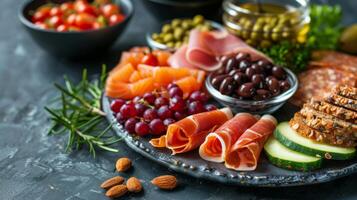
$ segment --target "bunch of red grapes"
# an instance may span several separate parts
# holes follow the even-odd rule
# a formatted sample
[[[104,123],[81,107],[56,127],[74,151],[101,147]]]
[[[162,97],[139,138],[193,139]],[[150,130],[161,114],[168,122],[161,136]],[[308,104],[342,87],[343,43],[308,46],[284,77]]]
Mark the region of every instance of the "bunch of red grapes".
[[[207,104],[208,97],[204,92],[198,91],[192,92],[187,99],[184,99],[182,90],[175,84],[169,84],[166,91],[145,93],[142,97],[137,97],[132,100],[127,101],[120,99],[113,100],[111,104],[111,109],[115,115],[118,122],[124,125],[125,129],[130,133],[139,135],[140,136],[144,136],[149,134],[156,135],[166,134],[167,126],[188,116],[194,114],[217,109],[215,105]]]

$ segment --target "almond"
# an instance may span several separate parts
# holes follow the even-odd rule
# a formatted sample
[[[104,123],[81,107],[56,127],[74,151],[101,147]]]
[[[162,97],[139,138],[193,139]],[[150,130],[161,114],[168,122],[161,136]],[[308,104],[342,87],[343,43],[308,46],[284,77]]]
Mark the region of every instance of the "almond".
[[[116,176],[114,177],[113,177],[103,182],[100,186],[100,187],[104,189],[108,189],[116,185],[119,185],[123,183],[124,182],[124,178],[120,176]]]
[[[117,185],[112,187],[106,192],[106,194],[105,195],[110,198],[115,198],[120,197],[127,193],[128,189],[127,189],[126,185]]]
[[[123,157],[125,158],[121,158],[117,160],[116,165],[116,170],[120,172],[123,172],[127,170],[131,167],[131,160],[129,158]]]
[[[174,189],[177,185],[177,180],[175,176],[169,175],[162,175],[164,176],[159,176],[155,178],[151,181],[152,184],[160,188],[161,189],[170,190]]]
[[[128,191],[138,193],[136,192],[140,192],[142,190],[142,186],[140,180],[135,177],[132,177],[128,179],[126,185],[128,189]]]

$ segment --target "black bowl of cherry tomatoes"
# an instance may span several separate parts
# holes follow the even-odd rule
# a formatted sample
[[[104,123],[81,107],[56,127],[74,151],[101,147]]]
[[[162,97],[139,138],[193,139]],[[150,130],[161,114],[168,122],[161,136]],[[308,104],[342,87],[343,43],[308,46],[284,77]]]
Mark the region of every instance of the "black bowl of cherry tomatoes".
[[[134,8],[131,0],[96,0],[92,1],[86,0],[77,0],[73,1],[65,0],[29,0],[21,9],[19,15],[20,20],[35,41],[45,50],[51,54],[62,57],[73,58],[97,54],[109,48],[122,33],[125,29],[134,11]]]

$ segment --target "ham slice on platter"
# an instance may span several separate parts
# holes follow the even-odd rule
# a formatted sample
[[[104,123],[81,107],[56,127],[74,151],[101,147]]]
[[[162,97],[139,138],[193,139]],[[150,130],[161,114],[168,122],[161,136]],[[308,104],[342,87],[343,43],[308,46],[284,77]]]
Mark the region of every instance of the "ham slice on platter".
[[[225,165],[226,167],[232,169],[242,171],[250,171],[256,169],[258,160],[263,147],[266,141],[275,129],[277,122],[273,116],[269,115],[264,115],[260,120],[251,127],[244,132],[237,141],[232,147],[230,153],[226,154]]]
[[[200,146],[204,141],[207,135],[233,117],[231,110],[228,108],[223,108],[223,109],[200,113],[189,116],[179,121],[168,126],[167,133],[159,138],[152,139],[150,142],[154,147],[165,147],[171,149],[173,155],[190,151]]]
[[[202,159],[214,162],[224,162],[225,160],[226,154],[230,152],[232,146],[245,131],[256,123],[258,120],[257,116],[254,116],[248,113],[238,113],[237,115],[225,123],[215,131],[211,133],[206,137],[205,142],[201,145],[199,149],[199,153]]]
[[[173,54],[169,59],[169,64],[173,67],[180,67],[197,68],[202,69],[208,71],[212,71],[216,70],[221,67],[221,63],[219,59],[222,56],[240,52],[245,53],[249,53],[253,60],[262,59],[271,61],[271,59],[266,56],[262,53],[246,44],[246,43],[237,37],[229,33],[225,30],[213,31],[202,31],[195,29],[190,32],[189,42],[188,45],[184,45]]]

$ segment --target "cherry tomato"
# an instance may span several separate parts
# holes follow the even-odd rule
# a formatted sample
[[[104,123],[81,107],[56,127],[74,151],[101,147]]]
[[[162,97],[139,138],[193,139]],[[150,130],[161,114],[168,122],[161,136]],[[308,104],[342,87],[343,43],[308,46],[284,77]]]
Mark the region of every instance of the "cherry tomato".
[[[50,29],[50,27],[45,23],[41,22],[37,21],[39,22],[35,22],[35,25],[43,29]]]
[[[114,25],[121,22],[125,19],[125,16],[121,14],[113,14],[115,15],[111,15],[109,19],[109,23],[110,25]]]
[[[63,22],[63,21],[61,17],[57,16],[51,16],[53,17],[49,18],[48,22],[50,26],[55,28],[64,23]]]
[[[90,14],[96,16],[97,14],[96,9],[94,7],[87,3],[80,2],[76,2],[74,8],[75,6],[75,11],[77,11],[79,13],[85,13]]]
[[[61,32],[65,32],[69,30],[69,27],[67,25],[63,24],[59,25],[56,29],[56,31]]]
[[[75,9],[74,8],[74,4],[70,2],[66,2],[60,5],[60,7],[61,11],[65,12],[66,11]]]
[[[50,12],[51,8],[47,6],[43,7],[39,7],[41,8],[37,9],[32,18],[33,23],[34,22],[39,22],[37,21],[43,22],[50,14]]]
[[[112,15],[117,14],[119,14],[119,7],[117,5],[113,4],[105,4],[107,5],[103,5],[101,8],[101,13],[107,18],[108,18]]]
[[[148,53],[150,54],[147,54],[142,58],[141,63],[152,66],[157,66],[159,62],[158,61],[158,60],[155,55],[152,54],[152,53]]]
[[[93,27],[93,23],[96,22],[96,18],[93,16],[89,14],[85,13],[81,13],[77,15],[75,21],[75,25],[79,28],[83,30],[87,30],[92,28]]]
[[[71,26],[75,25],[76,16],[78,15],[75,14],[71,14],[65,19],[67,20],[65,20],[67,25],[71,25]]]
[[[62,11],[59,7],[55,7],[51,8],[49,15],[50,13],[50,16],[62,16],[63,12]]]
[[[103,27],[104,26],[100,23],[96,21],[96,22],[93,23],[93,29],[99,29]]]

